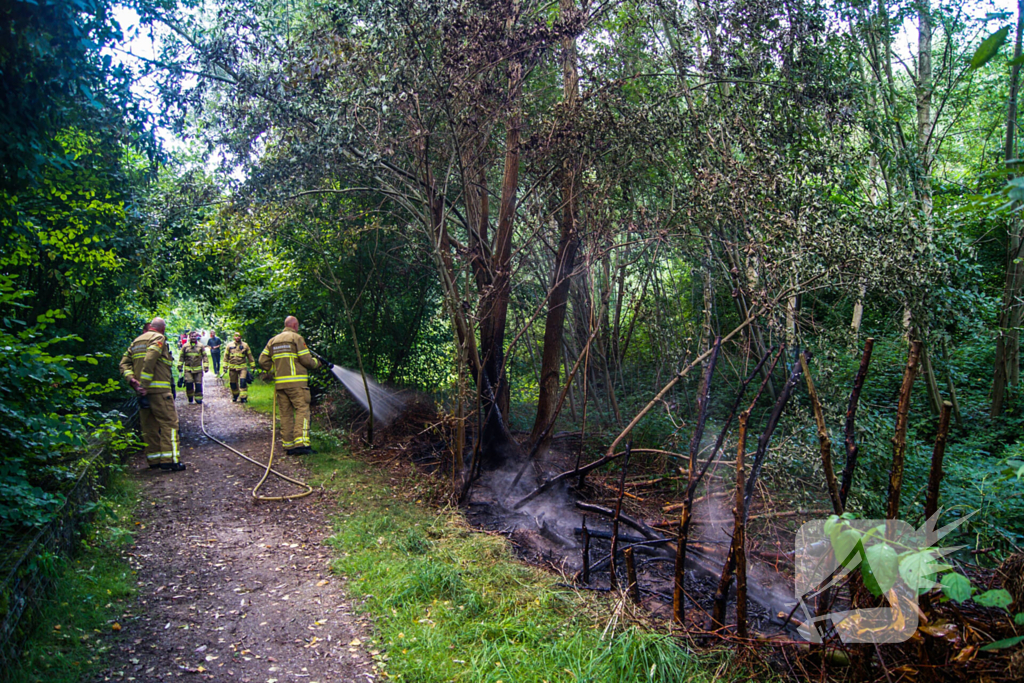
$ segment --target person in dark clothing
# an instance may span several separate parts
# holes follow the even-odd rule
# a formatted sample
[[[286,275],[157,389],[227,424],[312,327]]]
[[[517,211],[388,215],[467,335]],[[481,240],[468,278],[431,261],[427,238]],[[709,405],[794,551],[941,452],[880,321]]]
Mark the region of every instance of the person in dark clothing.
[[[220,366],[222,340],[218,338],[215,331],[211,330],[209,339],[207,345],[210,351],[212,361],[215,374],[219,374]]]

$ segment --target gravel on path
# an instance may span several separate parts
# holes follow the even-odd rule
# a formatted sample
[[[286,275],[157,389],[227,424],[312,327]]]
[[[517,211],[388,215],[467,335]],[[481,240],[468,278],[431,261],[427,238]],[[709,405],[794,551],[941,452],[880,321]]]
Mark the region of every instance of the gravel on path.
[[[149,469],[141,454],[130,461],[131,475],[141,487],[135,542],[127,554],[137,575],[138,593],[135,605],[123,616],[105,667],[94,681],[135,681],[208,680],[267,683],[377,680],[369,621],[348,602],[342,581],[328,572],[332,553],[324,542],[330,530],[329,501],[318,492],[297,501],[253,504],[250,491],[263,472],[204,436],[200,428],[200,405],[188,404],[182,391],[177,398],[183,462],[189,464],[186,472],[173,473]],[[264,462],[269,452],[270,419],[231,401],[227,387],[207,373],[205,416],[207,431],[251,457]],[[300,480],[308,476],[298,458],[284,456],[277,442],[274,468]],[[294,493],[296,488],[272,477],[260,493]]]

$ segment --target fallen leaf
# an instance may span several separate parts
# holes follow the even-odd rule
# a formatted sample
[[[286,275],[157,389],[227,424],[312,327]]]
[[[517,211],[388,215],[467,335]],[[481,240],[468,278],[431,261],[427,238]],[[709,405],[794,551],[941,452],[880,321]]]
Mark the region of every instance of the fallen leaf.
[[[976,653],[977,647],[972,645],[965,648],[959,652],[952,659],[953,662],[964,663],[972,660],[975,653]]]
[[[122,627],[121,626],[118,622],[115,622],[111,627],[112,631],[117,632],[121,631]]]
[[[950,622],[940,621],[934,624],[924,625],[919,627],[920,631],[932,637],[948,640],[958,637],[958,625]]]

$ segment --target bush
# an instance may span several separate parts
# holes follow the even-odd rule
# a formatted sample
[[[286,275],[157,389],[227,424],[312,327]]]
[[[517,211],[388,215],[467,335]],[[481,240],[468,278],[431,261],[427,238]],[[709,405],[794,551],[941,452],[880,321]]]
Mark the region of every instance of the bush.
[[[100,414],[96,397],[119,388],[113,379],[103,383],[93,382],[74,369],[77,363],[96,365],[105,354],[68,355],[58,352],[82,340],[73,335],[55,336],[50,327],[65,315],[58,310],[39,315],[33,326],[16,318],[17,312],[27,307],[23,302],[32,293],[14,288],[11,278],[0,277],[0,439],[4,444],[0,461],[0,533],[8,534],[47,523],[64,502],[64,493],[76,480],[89,442],[115,437],[123,448],[134,440],[123,430],[115,414]]]

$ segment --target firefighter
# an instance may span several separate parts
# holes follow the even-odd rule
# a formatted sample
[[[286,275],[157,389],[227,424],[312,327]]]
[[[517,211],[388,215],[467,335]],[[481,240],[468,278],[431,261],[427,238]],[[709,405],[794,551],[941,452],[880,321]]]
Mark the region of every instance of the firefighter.
[[[247,386],[251,381],[248,368],[249,364],[255,366],[256,361],[248,344],[241,339],[241,335],[236,332],[233,336],[233,341],[226,346],[225,360],[229,376],[230,389],[232,394],[232,401],[247,402]]]
[[[179,358],[179,365],[178,369],[180,377],[179,383],[183,383],[189,403],[201,404],[203,399],[203,388],[202,384],[204,374],[208,369],[208,360],[204,348],[199,342],[199,332],[192,332],[187,345],[182,348]]]
[[[308,372],[319,367],[320,363],[311,354],[302,336],[298,334],[298,321],[293,315],[285,318],[285,330],[269,340],[259,358],[259,364],[264,370],[272,373],[274,378],[276,406],[280,417],[283,446],[287,455],[299,455],[313,453],[309,440],[310,395],[308,384]]]
[[[159,468],[172,471],[183,471],[187,467],[179,461],[178,430],[178,421],[172,393],[172,370],[174,359],[165,336],[165,320],[155,317],[149,324],[147,329],[132,342],[121,359],[120,368],[121,373],[139,397],[141,425],[147,461],[150,468]]]

